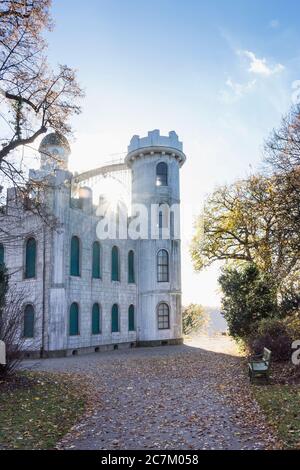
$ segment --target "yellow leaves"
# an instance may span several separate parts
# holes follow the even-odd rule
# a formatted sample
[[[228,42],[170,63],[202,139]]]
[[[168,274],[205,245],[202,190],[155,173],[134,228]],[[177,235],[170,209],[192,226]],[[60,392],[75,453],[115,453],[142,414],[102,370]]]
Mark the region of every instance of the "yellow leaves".
[[[245,180],[240,180],[231,185],[218,188],[207,198],[202,214],[198,218],[195,225],[195,230],[190,249],[194,267],[198,271],[218,260],[252,261],[264,271],[273,272],[280,278],[290,266],[290,262],[296,252],[299,227],[293,218],[293,211],[287,211],[290,203],[288,192],[283,183],[278,181],[277,177],[267,177],[260,175],[254,175]],[[295,234],[293,239],[291,233]],[[277,270],[280,265],[280,272]]]

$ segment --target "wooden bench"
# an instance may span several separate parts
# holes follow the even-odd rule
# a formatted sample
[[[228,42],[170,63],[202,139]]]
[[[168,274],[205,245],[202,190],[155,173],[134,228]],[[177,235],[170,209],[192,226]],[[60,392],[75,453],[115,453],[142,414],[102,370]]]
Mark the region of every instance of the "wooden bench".
[[[264,348],[263,353],[262,355],[256,356],[250,359],[248,364],[249,370],[249,374],[250,382],[252,383],[254,379],[259,378],[259,379],[263,378],[267,381],[269,381],[269,374],[271,362],[271,352],[268,348]]]

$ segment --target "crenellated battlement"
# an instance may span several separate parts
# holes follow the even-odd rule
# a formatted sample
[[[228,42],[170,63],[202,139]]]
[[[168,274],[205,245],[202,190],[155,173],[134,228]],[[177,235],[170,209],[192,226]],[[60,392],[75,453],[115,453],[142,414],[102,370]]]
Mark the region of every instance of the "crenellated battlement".
[[[128,147],[128,153],[135,151],[139,149],[150,147],[164,147],[173,148],[182,152],[183,150],[183,144],[179,140],[178,136],[175,131],[170,131],[168,136],[164,136],[160,135],[160,130],[155,129],[157,130],[149,131],[147,136],[142,138],[137,135],[133,136]]]

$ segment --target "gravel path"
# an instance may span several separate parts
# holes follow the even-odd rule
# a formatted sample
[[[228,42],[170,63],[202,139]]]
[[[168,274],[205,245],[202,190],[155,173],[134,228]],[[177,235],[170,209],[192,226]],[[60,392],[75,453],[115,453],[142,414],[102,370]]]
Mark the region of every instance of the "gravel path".
[[[125,351],[118,351],[66,358],[27,362],[26,367],[43,370],[85,373],[94,393],[92,409],[57,447],[68,449],[198,449],[262,449],[275,447],[275,439],[262,418],[254,419],[258,405],[252,401],[244,362],[237,354],[231,342],[226,338],[208,339],[202,338],[188,342],[182,346],[166,346],[158,348],[143,348]]]

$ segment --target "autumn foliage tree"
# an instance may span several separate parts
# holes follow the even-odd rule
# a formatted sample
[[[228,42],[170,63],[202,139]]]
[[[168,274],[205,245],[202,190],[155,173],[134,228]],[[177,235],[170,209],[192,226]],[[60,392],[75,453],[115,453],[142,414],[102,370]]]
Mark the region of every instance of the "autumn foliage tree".
[[[295,176],[295,180],[299,179],[300,155],[300,105],[298,105],[293,107],[287,115],[283,117],[280,127],[278,129],[274,129],[270,136],[266,141],[265,146],[265,160],[268,164],[270,168],[278,174],[288,175],[291,177]]]
[[[206,325],[208,320],[207,315],[204,309],[201,305],[191,304],[183,308],[182,316],[183,326],[183,331],[186,335],[197,332]]]
[[[280,196],[279,207],[280,205],[282,219],[289,229],[289,242],[293,246],[294,256],[299,258],[300,250],[300,105],[296,105],[291,110],[282,120],[281,126],[273,131],[265,145],[265,161],[267,164],[267,170],[276,176],[278,183]],[[300,272],[299,265],[297,262],[291,270],[291,272],[286,284],[287,289],[293,291],[296,285],[296,290],[300,291]],[[280,188],[284,187],[284,191]]]
[[[239,263],[243,262],[256,264],[258,268],[276,278],[278,286],[298,267],[300,250],[299,236],[300,230],[300,217],[299,208],[290,193],[289,186],[285,179],[274,175],[270,176],[256,175],[227,186],[219,188],[208,197],[203,213],[199,217],[196,223],[196,232],[191,245],[191,253],[196,270],[201,270],[216,261],[229,261]]]
[[[295,107],[288,116],[284,118],[280,128],[274,131],[266,143],[265,150],[266,172],[255,175],[217,189],[207,198],[203,212],[197,219],[194,236],[191,245],[191,253],[195,268],[199,271],[218,261],[226,265],[219,280],[223,293],[223,310],[232,335],[243,336],[249,334],[251,325],[264,319],[291,315],[299,309],[300,303],[300,107]]]
[[[83,96],[74,71],[66,65],[59,65],[58,70],[54,72],[47,62],[46,55],[47,45],[43,37],[43,32],[52,28],[50,13],[51,0],[0,0],[0,140],[0,177],[6,184],[11,183],[21,188],[25,186],[25,178],[23,164],[20,157],[16,159],[16,150],[21,147],[30,145],[50,128],[62,134],[67,134],[71,133],[70,118],[81,111],[77,100]]]

